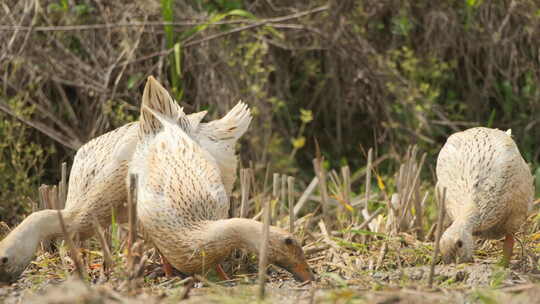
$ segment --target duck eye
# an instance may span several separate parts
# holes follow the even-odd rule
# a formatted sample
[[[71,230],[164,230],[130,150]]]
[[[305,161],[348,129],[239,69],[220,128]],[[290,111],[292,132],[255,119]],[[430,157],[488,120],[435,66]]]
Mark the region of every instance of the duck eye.
[[[291,245],[295,242],[294,241],[292,238],[288,237],[286,239],[285,237],[285,241],[284,239],[286,245]]]
[[[0,263],[2,264],[6,264],[8,261],[8,257],[3,257],[0,259]]]
[[[463,246],[463,242],[460,240],[459,239],[456,243],[457,248],[462,248]]]

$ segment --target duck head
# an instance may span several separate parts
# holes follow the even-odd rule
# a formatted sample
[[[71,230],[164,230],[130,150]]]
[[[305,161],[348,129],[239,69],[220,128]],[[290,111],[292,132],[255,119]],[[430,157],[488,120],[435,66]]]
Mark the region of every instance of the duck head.
[[[34,257],[40,242],[44,239],[50,237],[59,233],[58,216],[58,210],[45,209],[31,214],[20,224],[5,237],[0,243],[0,282],[9,283],[16,281],[30,263]]]
[[[269,262],[286,270],[292,274],[296,280],[303,282],[308,281],[313,281],[315,278],[307,262],[301,245],[291,234],[286,231],[276,227],[270,227],[269,235],[268,258]]]
[[[444,263],[450,263],[454,262],[463,263],[472,262],[473,260],[472,256],[474,243],[472,233],[455,221],[444,233],[441,237],[440,244],[441,251]]]
[[[17,280],[29,264],[34,257],[35,249],[30,248],[29,244],[25,244],[24,240],[14,240],[11,234],[0,242],[0,282],[5,283],[11,283]]]

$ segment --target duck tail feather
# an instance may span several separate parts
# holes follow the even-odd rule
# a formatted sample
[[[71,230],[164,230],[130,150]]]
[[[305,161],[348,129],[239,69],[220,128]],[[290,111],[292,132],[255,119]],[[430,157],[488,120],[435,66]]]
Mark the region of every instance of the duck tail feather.
[[[139,137],[158,133],[164,125],[164,121],[174,123],[186,117],[182,107],[179,106],[169,94],[167,90],[152,76],[149,76],[143,93],[141,111]]]

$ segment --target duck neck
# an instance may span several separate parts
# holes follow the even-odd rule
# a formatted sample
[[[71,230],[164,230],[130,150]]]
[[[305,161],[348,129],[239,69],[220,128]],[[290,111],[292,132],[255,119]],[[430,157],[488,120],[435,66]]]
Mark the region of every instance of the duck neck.
[[[462,217],[456,219],[449,228],[453,230],[456,230],[459,235],[463,237],[464,236],[472,236],[476,220],[476,217],[473,215],[470,216]]]
[[[227,256],[234,249],[243,249],[251,253],[258,253],[262,237],[262,224],[259,222],[254,220],[241,218],[230,218],[211,222],[206,232],[205,243],[209,243],[220,244],[220,247],[223,248],[223,257]],[[226,247],[229,250],[225,250]]]
[[[24,256],[32,256],[36,251],[40,241],[53,236],[61,234],[61,228],[58,216],[58,211],[48,209],[35,212],[31,214],[20,224],[12,231],[8,235],[1,243],[1,247],[6,248],[14,248]]]

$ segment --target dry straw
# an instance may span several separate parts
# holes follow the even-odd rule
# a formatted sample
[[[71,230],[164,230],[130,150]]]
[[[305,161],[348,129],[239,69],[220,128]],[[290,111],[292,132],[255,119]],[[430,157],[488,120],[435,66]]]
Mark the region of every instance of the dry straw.
[[[60,225],[64,238],[69,248],[74,265],[79,278],[84,281],[87,276],[86,268],[83,265],[80,255],[79,251],[76,246],[73,240],[66,227],[65,222],[62,215],[62,213],[59,209],[57,212]]]
[[[268,260],[268,245],[269,231],[271,210],[272,202],[266,201],[263,207],[263,230],[260,248],[259,257],[259,277],[258,275],[259,283],[259,291],[258,296],[260,300],[264,299],[265,295],[266,271]],[[273,200],[276,201],[277,197]]]
[[[295,227],[294,202],[294,181],[295,181],[294,177],[290,176],[287,178],[288,190],[288,203],[289,223],[289,233],[294,234]]]
[[[435,244],[429,276],[428,283],[429,288],[432,288],[433,280],[435,269],[436,260],[439,253],[440,243],[440,239],[442,234],[442,230],[443,222],[445,215],[446,188],[443,188],[442,196],[439,189],[440,188],[436,188],[436,196],[439,203],[439,210],[437,224],[437,230]]]

